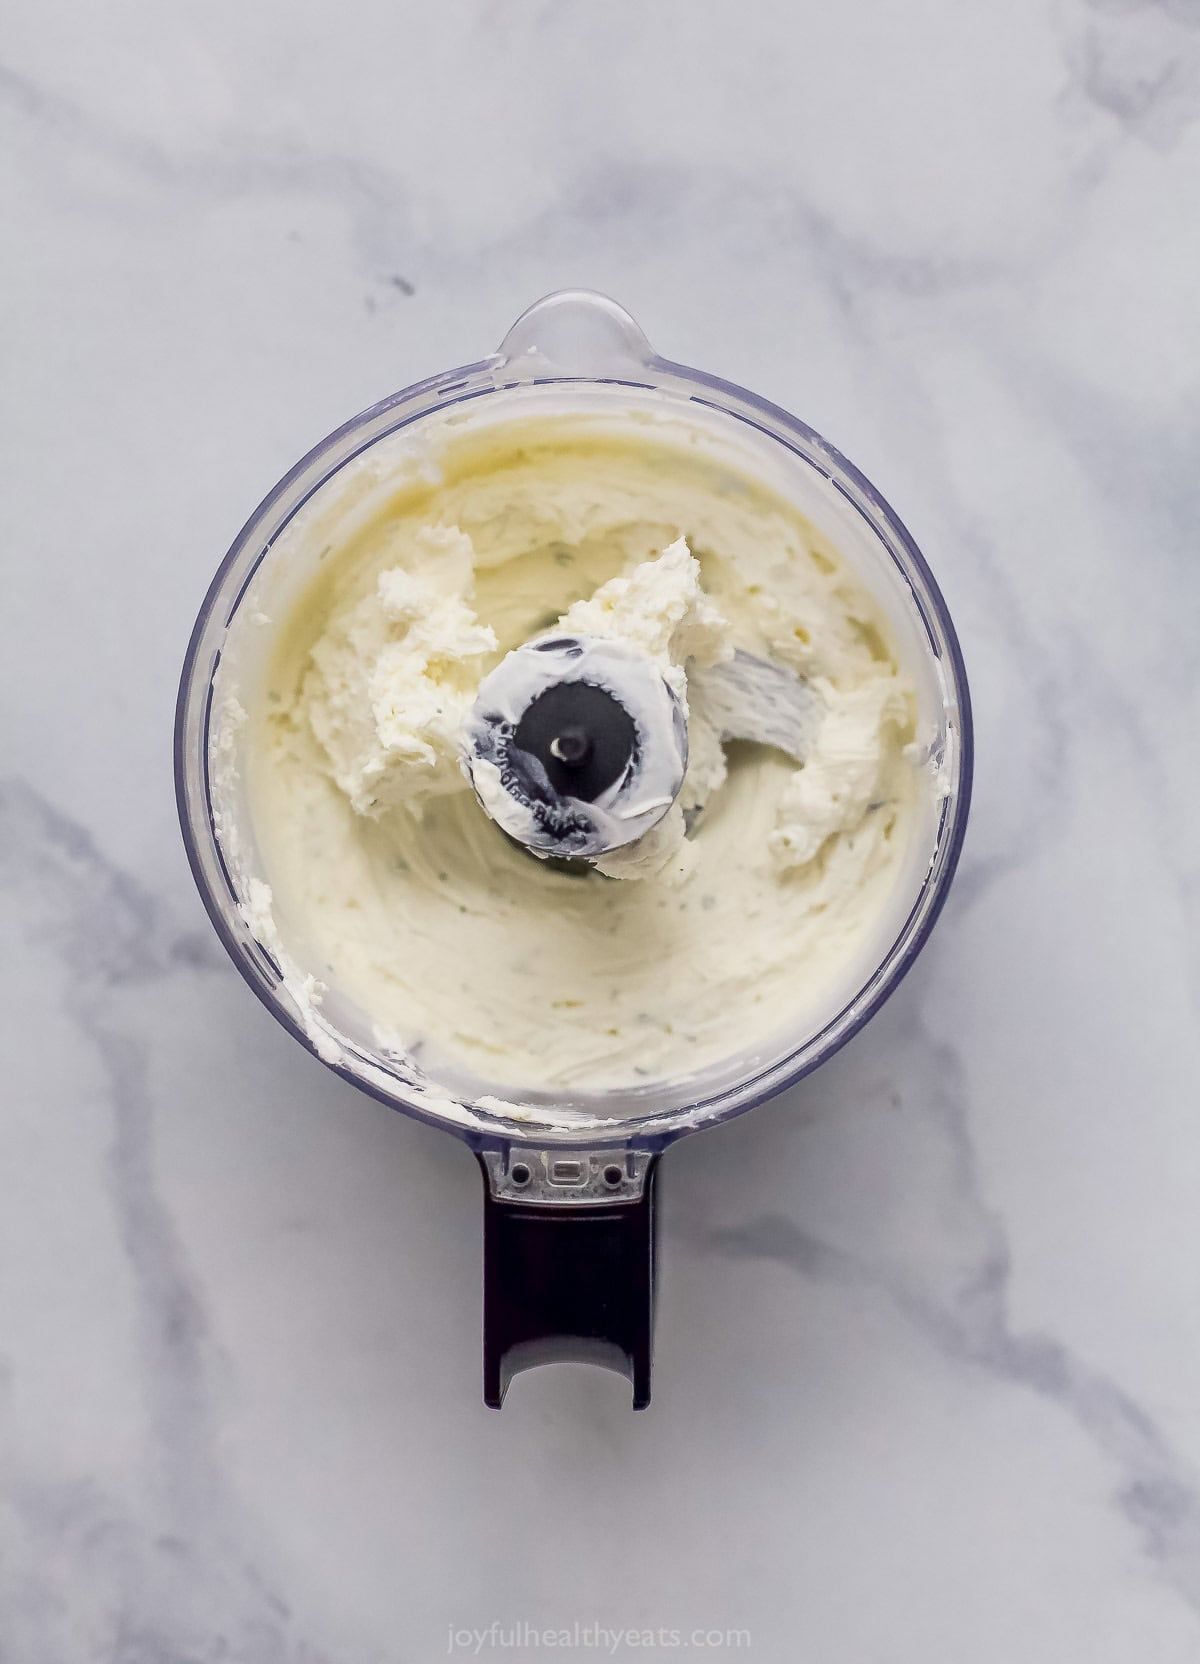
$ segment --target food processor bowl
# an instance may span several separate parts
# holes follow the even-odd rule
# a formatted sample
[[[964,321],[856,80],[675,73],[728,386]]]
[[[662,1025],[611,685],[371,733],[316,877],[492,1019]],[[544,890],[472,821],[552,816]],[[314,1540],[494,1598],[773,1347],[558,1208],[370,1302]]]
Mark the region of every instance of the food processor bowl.
[[[817,433],[747,390],[656,355],[633,319],[610,299],[587,291],[566,291],[544,298],[521,316],[493,356],[417,383],[361,413],[320,443],[275,486],[239,533],[210,585],[186,651],[176,717],[175,774],[181,825],[191,868],[213,926],[246,982],[287,1030],[345,1079],[398,1109],[454,1132],[477,1154],[484,1182],[484,1397],[497,1407],[517,1370],[561,1358],[597,1361],[630,1376],[635,1408],[648,1403],[654,1283],[654,1191],[659,1157],[674,1138],[745,1111],[798,1081],[844,1044],[882,1004],[911,965],[937,919],[958,860],[971,797],[972,739],[967,681],[954,628],[934,578],[908,532],[872,485]],[[835,544],[882,605],[916,686],[919,741],[937,785],[877,951],[834,988],[819,1020],[692,1075],[611,1094],[512,1092],[510,1086],[441,1069],[435,1078],[376,1033],[365,1013],[334,986],[313,1003],[301,933],[284,934],[262,915],[263,872],[239,758],[245,705],[262,682],[274,624],[313,576],[323,490],[351,463],[376,460],[381,474],[432,423],[473,432],[495,423],[559,413],[629,416],[662,428],[682,423],[715,460],[754,474],[790,500]]]

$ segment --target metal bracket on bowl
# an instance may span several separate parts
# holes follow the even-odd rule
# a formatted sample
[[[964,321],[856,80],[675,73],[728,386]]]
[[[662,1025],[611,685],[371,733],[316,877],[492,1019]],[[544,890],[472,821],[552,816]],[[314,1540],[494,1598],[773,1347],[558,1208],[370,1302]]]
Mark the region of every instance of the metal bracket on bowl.
[[[624,1374],[631,1382],[635,1410],[649,1404],[654,1303],[656,1154],[640,1150],[509,1149],[478,1152],[484,1179],[484,1402],[499,1409],[514,1374],[556,1361],[591,1362]]]
[[[531,1149],[511,1146],[504,1150],[486,1150],[479,1153],[489,1192],[494,1199],[525,1203],[544,1202],[563,1207],[636,1200],[642,1197],[655,1156],[650,1152],[622,1147],[604,1150],[556,1149]]]

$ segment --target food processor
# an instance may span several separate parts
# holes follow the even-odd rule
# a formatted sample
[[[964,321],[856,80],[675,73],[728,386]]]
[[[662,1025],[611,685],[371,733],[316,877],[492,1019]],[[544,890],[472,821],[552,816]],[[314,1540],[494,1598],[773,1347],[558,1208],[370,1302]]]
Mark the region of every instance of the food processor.
[[[606,296],[567,290],[542,299],[519,318],[494,355],[411,386],[358,415],[320,443],[275,486],[239,533],[209,588],[186,651],[176,717],[174,775],[188,861],[214,928],[244,979],[286,1030],[341,1076],[391,1106],[454,1133],[475,1153],[483,1176],[483,1399],[498,1408],[515,1373],[553,1360],[591,1361],[627,1376],[635,1409],[649,1403],[655,1284],[655,1187],[661,1155],[675,1139],[750,1109],[815,1069],[862,1027],[895,987],[930,934],[958,862],[969,806],[973,747],[968,692],[958,640],[937,585],[909,534],[869,481],[812,429],[750,392],[657,355],[631,317]],[[335,980],[317,1004],[304,946],[264,916],[265,878],[241,760],[245,691],[261,684],[275,629],[326,553],[308,534],[328,488],[350,465],[388,457],[435,421],[472,432],[523,417],[615,412],[649,425],[683,418],[698,438],[801,508],[878,601],[915,687],[920,761],[931,782],[928,813],[906,864],[878,948],[847,985],[831,986],[826,1010],[807,1014],[775,1042],[731,1050],[719,1064],[620,1091],[521,1092],[479,1074],[429,1071],[380,1031]],[[785,692],[772,671],[743,656],[737,671],[759,699],[762,739],[794,750],[804,724],[804,686]],[[469,751],[482,804],[497,717],[512,689],[501,664]],[[589,644],[549,637],[535,670],[538,694],[570,692],[568,662]],[[544,754],[549,768],[584,769],[593,739],[584,720],[557,726]],[[676,748],[663,761],[669,802],[686,760],[686,728],[675,713]],[[531,830],[521,836],[535,858],[558,850]]]

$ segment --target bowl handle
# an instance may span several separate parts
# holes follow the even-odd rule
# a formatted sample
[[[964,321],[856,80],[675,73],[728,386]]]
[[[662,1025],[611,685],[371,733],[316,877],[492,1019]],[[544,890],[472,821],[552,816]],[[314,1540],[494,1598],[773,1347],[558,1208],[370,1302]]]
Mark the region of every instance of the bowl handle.
[[[649,1404],[655,1284],[655,1189],[658,1155],[645,1151],[531,1150],[511,1147],[478,1153],[484,1179],[484,1402],[499,1409],[513,1376],[526,1369],[558,1361],[590,1362],[619,1372],[631,1381],[633,1409]]]

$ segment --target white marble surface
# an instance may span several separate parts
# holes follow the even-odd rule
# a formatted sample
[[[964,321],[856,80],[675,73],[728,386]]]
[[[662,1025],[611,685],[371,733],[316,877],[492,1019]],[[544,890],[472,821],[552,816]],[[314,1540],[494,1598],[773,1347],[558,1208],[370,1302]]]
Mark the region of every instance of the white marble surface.
[[[0,40],[4,529],[3,1096],[0,1108],[0,1653],[7,1664],[391,1664],[446,1656],[451,1624],[741,1627],[755,1659],[821,1664],[1192,1664],[1200,1654],[1200,1133],[1197,736],[1200,288],[1200,10],[1193,0],[1012,0],[1012,4],[485,0],[440,5],[16,0]],[[270,1022],[218,951],[184,865],[171,795],[170,734],[175,681],[194,610],[241,519],[294,458],[348,414],[407,381],[488,350],[527,301],[577,282],[613,292],[665,352],[749,384],[815,423],[877,480],[929,553],[962,631],[978,708],[977,805],[958,888],[921,965],[869,1031],[798,1092],[667,1157],[656,1402],[637,1417],[617,1376],[565,1367],[522,1377],[499,1416],[479,1403],[478,1174],[464,1148],[344,1088]]]

